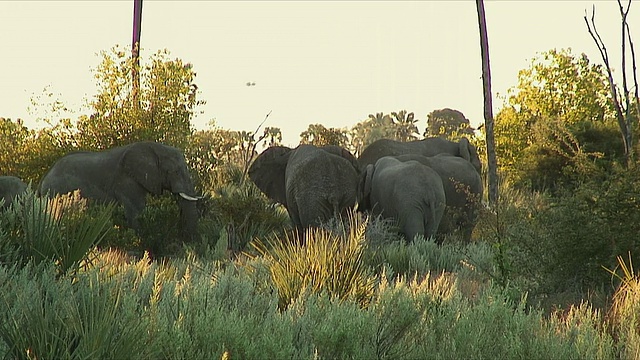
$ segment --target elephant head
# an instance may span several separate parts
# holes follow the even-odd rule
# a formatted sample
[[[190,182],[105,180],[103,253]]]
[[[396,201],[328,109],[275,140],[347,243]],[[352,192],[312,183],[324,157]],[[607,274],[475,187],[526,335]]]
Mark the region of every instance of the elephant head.
[[[130,176],[150,193],[154,195],[161,195],[163,191],[168,191],[188,201],[197,201],[193,184],[190,177],[183,154],[180,150],[159,143],[151,142],[138,142],[127,146],[122,156],[121,164],[123,171],[122,176]]]
[[[358,160],[361,170],[369,164],[374,164],[379,159],[385,156],[395,156],[407,154],[415,154],[429,157],[441,154],[447,154],[463,158],[471,163],[479,174],[481,173],[482,165],[476,147],[470,143],[468,139],[464,137],[457,142],[438,137],[433,137],[409,142],[401,142],[389,139],[381,139],[374,142],[364,149]]]
[[[195,191],[183,154],[179,149],[156,142],[139,142],[99,152],[76,152],[65,155],[56,162],[42,180],[40,187],[40,193],[63,194],[79,189],[81,196],[101,202],[115,201],[123,205],[129,226],[137,230],[139,226],[137,218],[146,205],[146,194],[159,195],[166,191],[173,193],[181,212],[181,229],[183,238],[189,240],[197,238],[197,224],[198,220]]]
[[[17,196],[23,192],[27,189],[28,185],[19,178],[14,176],[0,176],[0,199],[3,199],[4,201],[2,205],[0,205],[0,209],[7,208]]]
[[[317,147],[312,145],[301,145],[294,149],[282,146],[271,147],[262,152],[255,160],[249,170],[249,177],[263,193],[273,200],[285,206],[295,227],[300,229],[319,224],[355,204],[356,190],[358,175],[357,161],[353,155],[346,150],[336,146]]]
[[[435,235],[445,210],[445,197],[444,188],[440,176],[432,169],[416,161],[401,162],[394,157],[387,156],[380,159],[374,164],[368,164],[361,175],[358,187],[359,210],[372,212],[383,217],[397,221],[400,229],[407,241],[412,241],[416,235],[422,235],[427,238]]]

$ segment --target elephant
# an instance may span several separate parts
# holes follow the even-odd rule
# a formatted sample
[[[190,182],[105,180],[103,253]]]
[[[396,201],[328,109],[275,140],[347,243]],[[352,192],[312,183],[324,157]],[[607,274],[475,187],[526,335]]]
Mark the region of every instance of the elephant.
[[[294,227],[298,230],[303,230],[312,226],[318,226],[337,215],[345,215],[348,208],[354,206],[356,202],[356,191],[358,180],[358,164],[356,158],[348,151],[338,146],[330,145],[319,147],[307,144],[302,144],[293,149],[285,146],[271,146],[258,155],[249,169],[249,177],[264,194],[271,199],[285,206]]]
[[[433,169],[441,178],[444,188],[446,199],[446,209],[439,226],[437,240],[440,244],[445,235],[459,231],[464,242],[469,242],[476,223],[483,194],[483,180],[471,163],[459,157],[448,154],[441,154],[431,157],[412,154],[406,154],[394,157],[403,162],[416,161]]]
[[[121,204],[124,208],[127,225],[137,231],[141,228],[137,216],[146,208],[146,194],[160,195],[166,190],[173,194],[180,210],[181,237],[186,241],[198,239],[198,213],[196,204],[198,199],[182,151],[174,147],[155,142],[143,141],[96,152],[85,151],[73,152],[58,159],[42,179],[39,189],[40,194],[64,194],[79,189],[82,197],[99,202],[115,202]]]
[[[19,178],[15,176],[0,176],[0,199],[4,199],[3,205],[0,205],[0,210],[4,209],[9,207],[13,200],[27,189],[28,185]]]
[[[426,139],[407,142],[401,142],[389,139],[380,139],[374,142],[364,149],[358,158],[361,170],[369,164],[373,164],[379,159],[384,156],[395,156],[405,154],[416,154],[428,157],[443,153],[449,154],[463,158],[472,164],[479,174],[481,171],[482,165],[476,148],[464,137],[457,142],[451,141],[438,137],[424,138]]]
[[[416,235],[420,234],[427,238],[435,236],[444,213],[446,200],[444,187],[440,175],[430,168],[416,161],[407,161],[403,162],[391,156],[381,157],[375,164],[368,164],[361,175],[358,187],[358,209],[371,212],[382,217],[396,220],[407,242],[412,242]]]

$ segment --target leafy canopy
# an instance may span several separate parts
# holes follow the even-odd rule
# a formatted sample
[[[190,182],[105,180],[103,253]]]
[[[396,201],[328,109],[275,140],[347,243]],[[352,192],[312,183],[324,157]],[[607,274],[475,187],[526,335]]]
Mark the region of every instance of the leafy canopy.
[[[527,183],[536,187],[548,187],[585,173],[577,170],[585,168],[586,163],[609,154],[604,151],[611,151],[610,127],[615,125],[612,120],[612,110],[606,78],[603,68],[590,62],[586,55],[574,56],[569,49],[552,50],[542,53],[533,59],[530,68],[519,71],[517,87],[509,89],[503,108],[497,113],[495,126],[496,146],[500,169],[518,183]]]
[[[95,71],[95,77],[97,81],[98,91],[90,103],[92,112],[90,116],[83,116],[78,119],[77,127],[80,147],[90,149],[104,149],[144,140],[157,141],[181,148],[185,148],[192,130],[190,120],[195,115],[197,106],[205,103],[197,98],[198,86],[194,83],[196,74],[192,65],[177,58],[170,60],[168,50],[161,50],[152,55],[146,65],[141,65],[137,72],[140,77],[139,101],[133,101],[131,74],[134,65],[129,53],[116,46],[109,52],[104,51],[100,53],[102,61]]]

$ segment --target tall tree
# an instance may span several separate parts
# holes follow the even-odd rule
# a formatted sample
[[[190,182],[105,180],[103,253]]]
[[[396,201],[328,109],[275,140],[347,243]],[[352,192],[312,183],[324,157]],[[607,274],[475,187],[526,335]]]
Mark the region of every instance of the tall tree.
[[[416,124],[418,120],[414,118],[414,113],[403,110],[389,114],[379,113],[373,114],[369,114],[367,119],[354,125],[350,132],[351,142],[351,146],[350,150],[356,155],[361,153],[363,149],[375,141],[384,138],[393,139],[399,141],[410,141],[418,139],[419,133]]]
[[[80,117],[77,125],[80,137],[80,146],[89,149],[103,149],[143,140],[159,141],[182,148],[186,146],[191,130],[191,118],[195,114],[197,106],[205,102],[196,99],[198,88],[194,81],[196,74],[191,64],[185,63],[180,59],[169,59],[169,52],[165,50],[152,55],[148,64],[140,68],[141,85],[139,95],[140,107],[132,103],[132,85],[130,79],[132,60],[121,48],[115,47],[109,52],[101,51],[102,61],[95,72],[98,88],[98,92],[90,103],[93,113],[88,117]]]
[[[427,124],[424,135],[426,137],[431,136],[429,137],[441,136],[452,140],[457,137],[466,136],[471,136],[474,134],[473,130],[470,126],[470,122],[461,111],[448,108],[438,110],[434,110],[427,115]]]
[[[392,126],[394,131],[393,136],[395,140],[405,142],[409,141],[418,140],[419,134],[416,123],[418,122],[418,119],[415,119],[413,112],[407,112],[405,109],[400,111],[391,113],[392,121]]]
[[[484,102],[484,110],[486,142],[488,172],[489,194],[488,198],[490,206],[495,206],[498,198],[497,156],[496,158],[494,131],[494,123],[492,107],[491,79],[490,70],[489,48],[485,13],[483,0],[476,0],[479,28],[481,53],[482,59],[482,70]]]

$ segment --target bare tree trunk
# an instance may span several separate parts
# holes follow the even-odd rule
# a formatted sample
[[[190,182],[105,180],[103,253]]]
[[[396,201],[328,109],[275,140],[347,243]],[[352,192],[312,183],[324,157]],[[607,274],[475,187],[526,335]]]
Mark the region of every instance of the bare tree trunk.
[[[139,60],[140,44],[141,32],[142,10],[142,0],[134,0],[133,34],[132,43],[132,100],[135,107],[140,107],[139,96],[140,81],[139,76]]]
[[[498,198],[498,188],[497,161],[495,149],[494,122],[492,107],[491,76],[490,72],[489,49],[484,6],[483,0],[476,0],[479,27],[482,64],[482,72],[484,96],[484,113],[487,151],[488,181],[489,192],[488,196],[489,204],[492,208],[497,204]]]
[[[587,17],[586,10],[584,18],[588,31],[595,43],[600,53],[606,69],[617,120],[622,134],[624,148],[625,160],[627,166],[631,166],[634,162],[633,139],[633,121],[634,117],[631,112],[632,102],[630,98],[630,92],[628,89],[626,71],[626,45],[628,40],[630,46],[630,50],[632,57],[632,67],[634,78],[635,89],[634,96],[634,101],[636,112],[635,117],[640,116],[640,109],[638,106],[638,92],[636,71],[635,52],[627,20],[627,18],[632,0],[628,0],[626,8],[622,5],[621,0],[617,0],[621,17],[621,50],[623,86],[623,98],[620,98],[613,76],[606,47],[596,28],[595,19],[595,6],[593,6],[590,21]],[[624,99],[624,105],[621,103]]]

